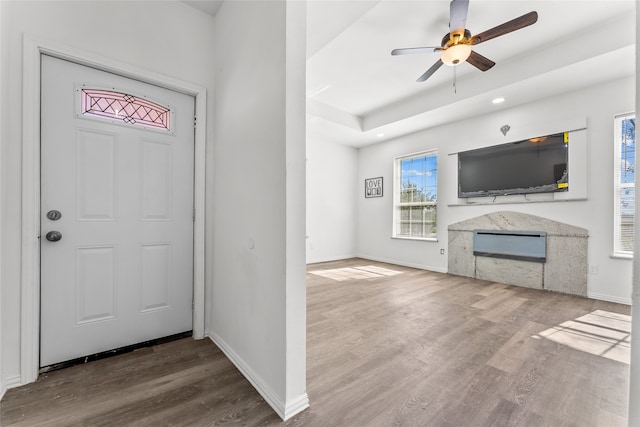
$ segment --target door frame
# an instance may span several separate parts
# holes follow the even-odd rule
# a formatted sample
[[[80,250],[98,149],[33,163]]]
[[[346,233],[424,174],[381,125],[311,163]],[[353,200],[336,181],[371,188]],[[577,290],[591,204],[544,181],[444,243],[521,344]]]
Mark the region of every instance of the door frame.
[[[195,97],[195,115],[200,119],[195,127],[194,156],[194,199],[193,302],[193,339],[204,339],[205,313],[204,291],[205,287],[205,154],[206,132],[206,88],[192,83],[170,77],[95,54],[31,35],[25,34],[23,39],[22,182],[22,236],[21,271],[21,347],[20,351],[21,383],[25,384],[36,380],[39,372],[40,336],[40,216],[40,126],[41,58],[43,54],[155,85]]]

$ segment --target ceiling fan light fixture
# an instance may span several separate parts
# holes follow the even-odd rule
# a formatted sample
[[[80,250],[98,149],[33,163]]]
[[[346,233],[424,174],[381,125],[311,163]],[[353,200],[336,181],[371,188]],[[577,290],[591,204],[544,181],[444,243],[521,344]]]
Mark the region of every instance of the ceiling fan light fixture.
[[[451,66],[455,66],[467,60],[470,55],[472,50],[470,45],[462,44],[455,44],[443,51],[441,58],[442,62],[446,65]]]

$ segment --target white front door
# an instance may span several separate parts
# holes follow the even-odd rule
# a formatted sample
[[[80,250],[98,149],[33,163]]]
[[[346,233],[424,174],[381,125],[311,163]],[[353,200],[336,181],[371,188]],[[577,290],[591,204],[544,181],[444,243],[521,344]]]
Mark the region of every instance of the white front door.
[[[145,341],[192,330],[193,261],[194,97],[48,56],[43,56],[41,75],[41,331],[40,367]]]

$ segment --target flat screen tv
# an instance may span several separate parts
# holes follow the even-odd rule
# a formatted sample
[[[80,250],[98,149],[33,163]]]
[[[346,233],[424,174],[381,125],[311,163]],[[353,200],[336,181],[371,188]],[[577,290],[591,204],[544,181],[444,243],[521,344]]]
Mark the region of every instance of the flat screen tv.
[[[458,198],[464,198],[521,194],[557,192],[568,190],[568,133],[555,134],[472,150],[458,153]]]

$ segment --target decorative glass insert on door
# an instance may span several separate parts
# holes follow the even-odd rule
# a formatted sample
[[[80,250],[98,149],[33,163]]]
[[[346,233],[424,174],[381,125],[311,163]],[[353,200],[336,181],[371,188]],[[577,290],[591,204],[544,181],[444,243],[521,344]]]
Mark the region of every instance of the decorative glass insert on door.
[[[106,119],[108,120],[157,129],[171,131],[171,109],[145,99],[121,92],[108,90],[80,88],[81,110],[81,115]]]

